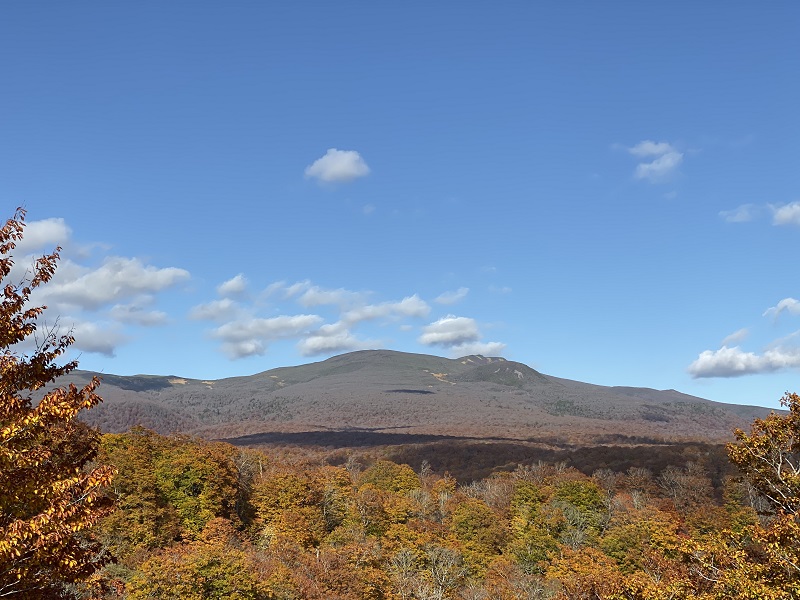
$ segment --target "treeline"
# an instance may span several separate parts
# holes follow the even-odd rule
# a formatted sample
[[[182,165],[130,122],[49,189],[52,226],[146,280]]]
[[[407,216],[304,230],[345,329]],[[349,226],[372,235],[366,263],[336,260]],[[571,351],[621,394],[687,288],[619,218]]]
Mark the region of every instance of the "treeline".
[[[117,559],[97,574],[91,586],[95,597],[114,598],[316,600],[426,600],[607,599],[650,600],[672,598],[797,598],[798,586],[791,552],[777,551],[790,529],[775,528],[783,516],[748,482],[727,477],[716,491],[709,471],[699,461],[666,468],[657,473],[634,466],[622,472],[599,468],[589,476],[563,463],[528,463],[464,485],[424,463],[418,468],[383,460],[363,465],[352,459],[339,466],[283,460],[271,453],[185,437],[165,437],[138,427],[128,433],[104,436],[98,462],[115,466],[119,472],[110,491],[118,507],[92,533]]]

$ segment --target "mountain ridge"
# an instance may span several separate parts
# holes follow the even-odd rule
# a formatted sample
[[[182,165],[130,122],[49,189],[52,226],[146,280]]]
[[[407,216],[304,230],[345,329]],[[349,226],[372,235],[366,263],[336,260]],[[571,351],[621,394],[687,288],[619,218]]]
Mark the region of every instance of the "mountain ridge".
[[[82,384],[97,374],[104,380],[99,391],[106,401],[85,415],[85,420],[107,432],[120,432],[139,424],[162,433],[179,432],[207,437],[228,438],[272,432],[287,433],[361,429],[376,431],[404,429],[405,433],[507,439],[535,439],[552,436],[580,441],[621,434],[658,439],[719,441],[731,439],[733,428],[746,427],[754,418],[767,416],[769,408],[720,403],[670,390],[617,386],[602,386],[546,375],[524,364],[499,357],[472,355],[454,359],[388,350],[362,350],[303,365],[280,367],[250,375],[211,380],[151,375],[120,376],[77,371],[57,382]]]

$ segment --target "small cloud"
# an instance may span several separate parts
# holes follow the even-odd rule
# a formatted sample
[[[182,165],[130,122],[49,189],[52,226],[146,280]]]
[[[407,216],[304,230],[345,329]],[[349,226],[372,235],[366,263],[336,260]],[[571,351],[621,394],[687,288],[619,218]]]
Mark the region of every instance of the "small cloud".
[[[500,354],[505,349],[505,344],[498,342],[480,342],[481,335],[475,320],[471,318],[448,315],[424,327],[422,334],[418,339],[419,343],[430,346],[436,346],[445,348],[450,356],[455,358],[471,354],[494,355]]]
[[[63,218],[49,218],[42,220],[28,222],[25,226],[23,239],[16,243],[15,252],[21,255],[29,254],[36,251],[51,252],[55,247],[64,245],[70,238],[71,234],[71,230],[66,224]]]
[[[143,302],[136,302],[128,304],[118,304],[112,307],[110,311],[110,316],[115,320],[122,323],[137,325],[148,327],[162,325],[167,322],[167,316],[165,312],[154,310],[149,310],[146,305],[149,301]]]
[[[423,332],[418,341],[425,345],[452,346],[476,341],[481,337],[475,320],[467,317],[459,317],[452,315],[448,315],[424,327]]]
[[[348,330],[335,327],[329,332],[323,327],[319,332],[308,337],[298,342],[297,347],[302,356],[311,356],[323,354],[330,354],[357,350],[374,349],[381,347],[381,342],[374,340],[361,340],[357,338]]]
[[[670,144],[666,142],[656,142],[649,140],[645,140],[627,149],[630,154],[641,159],[648,159],[638,164],[635,171],[635,178],[648,180],[652,183],[657,183],[665,180],[679,167],[683,160],[683,153],[679,152]]]
[[[378,304],[366,305],[349,310],[342,315],[342,321],[351,325],[359,322],[394,316],[405,317],[426,317],[430,312],[430,306],[423,300],[418,295],[414,294],[398,302],[386,302]]]
[[[364,215],[369,215],[376,211],[376,207],[371,204],[367,204],[363,206],[362,211]]]
[[[238,296],[245,292],[249,281],[241,273],[217,286],[217,293],[221,296],[225,297],[232,296]]]
[[[297,315],[289,316],[283,315],[278,317],[266,318],[248,318],[227,323],[215,329],[212,336],[227,341],[242,341],[254,338],[260,338],[266,340],[280,339],[308,333],[311,329],[319,324],[322,318],[316,315]]]
[[[743,341],[748,335],[750,331],[746,328],[742,328],[732,333],[723,339],[720,346],[733,346],[737,345]]]
[[[469,288],[465,287],[461,287],[455,291],[446,291],[433,300],[440,304],[451,305],[463,300],[469,292]]]
[[[681,164],[683,157],[682,153],[670,152],[648,163],[641,163],[636,167],[635,176],[639,179],[646,179],[652,182],[657,182],[664,179],[675,170]]]
[[[251,356],[260,356],[266,353],[266,348],[264,343],[258,340],[251,339],[235,342],[224,342],[221,346],[222,352],[232,359],[236,359],[245,358]]]
[[[314,327],[318,326],[323,319],[316,315],[295,315],[289,316],[283,315],[278,317],[268,318],[259,318],[249,317],[223,324],[211,332],[211,336],[222,341],[222,351],[234,359],[248,356],[265,354],[268,343],[276,340],[308,335]]]
[[[470,342],[450,347],[449,352],[451,356],[456,358],[469,355],[498,356],[502,354],[506,347],[506,344],[498,342]]]
[[[308,307],[323,305],[349,306],[362,301],[364,294],[352,291],[342,288],[331,290],[321,288],[317,286],[310,286],[298,297],[297,302],[303,306]]]
[[[286,281],[279,281],[269,284],[264,290],[263,294],[268,297],[278,293],[285,289],[286,285]]]
[[[290,298],[299,294],[307,290],[311,287],[311,283],[308,279],[300,282],[297,282],[289,286],[283,286],[284,296],[286,298]],[[276,292],[279,288],[276,288]]]
[[[800,330],[793,332],[778,339],[770,343],[766,348],[773,349],[777,349],[785,347],[788,345],[794,348],[797,344],[799,338],[800,340]]]
[[[744,352],[738,347],[728,347],[724,346],[718,350],[714,351],[707,350],[701,353],[698,357],[687,369],[693,378],[728,378],[754,374],[769,373],[787,369],[795,369],[800,368],[800,349],[794,348],[776,348],[768,350],[760,355],[750,352]]]
[[[785,311],[793,315],[800,315],[800,301],[790,297],[780,300],[776,306],[768,308],[761,316],[770,316],[777,318],[781,313]]]
[[[800,226],[800,201],[796,201],[782,206],[770,206],[773,212],[773,225],[796,225]]]
[[[720,211],[719,215],[724,221],[732,223],[748,222],[753,220],[757,215],[759,208],[752,204],[744,204],[734,209],[726,211]]]
[[[81,321],[73,324],[71,329],[71,333],[75,339],[74,348],[84,352],[100,354],[109,357],[114,357],[116,347],[128,340],[116,327],[104,327],[97,323]]]
[[[664,198],[670,200],[675,199],[678,195],[677,191],[673,190],[664,194],[663,195]]]
[[[348,151],[332,148],[327,151],[325,155],[314,162],[305,169],[305,177],[328,183],[347,182],[366,176],[370,173],[370,169],[359,153],[353,150]]]
[[[236,302],[228,298],[226,298],[199,305],[192,308],[189,314],[189,318],[193,320],[224,321],[234,318],[238,311],[239,307]]]

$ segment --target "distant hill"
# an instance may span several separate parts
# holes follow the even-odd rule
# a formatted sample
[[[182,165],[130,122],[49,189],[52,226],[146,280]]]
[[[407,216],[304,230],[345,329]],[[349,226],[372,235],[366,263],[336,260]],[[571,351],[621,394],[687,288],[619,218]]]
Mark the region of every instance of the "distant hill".
[[[596,443],[631,438],[677,441],[728,441],[734,427],[747,427],[755,417],[768,415],[769,409],[719,403],[669,390],[599,386],[545,375],[523,364],[499,358],[472,356],[454,359],[384,350],[370,350],[345,354],[315,363],[269,370],[255,375],[214,380],[200,380],[169,376],[130,376],[102,375],[101,394],[106,402],[86,413],[86,420],[107,432],[120,432],[139,424],[162,433],[180,432],[216,438],[232,438],[262,434],[313,434],[319,436],[356,432],[385,435],[400,434],[563,443]],[[87,382],[95,373],[75,371],[58,384]]]

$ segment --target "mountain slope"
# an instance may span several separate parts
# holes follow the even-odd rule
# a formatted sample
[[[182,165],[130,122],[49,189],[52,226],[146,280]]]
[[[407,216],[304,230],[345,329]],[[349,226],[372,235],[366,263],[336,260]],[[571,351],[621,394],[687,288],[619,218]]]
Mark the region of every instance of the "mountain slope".
[[[747,426],[753,418],[766,416],[768,409],[718,403],[668,390],[599,386],[545,375],[523,364],[498,358],[469,356],[454,360],[426,355],[378,350],[354,352],[307,365],[277,368],[250,376],[213,380],[196,380],[177,377],[104,375],[100,392],[106,402],[86,415],[88,421],[106,431],[123,431],[137,424],[163,432],[178,431],[212,437],[229,437],[268,432],[341,431],[353,430],[394,431],[417,434],[532,440],[553,438],[587,441],[622,435],[664,439],[729,440],[733,428]],[[77,371],[65,379],[79,384],[88,381],[93,373]]]

